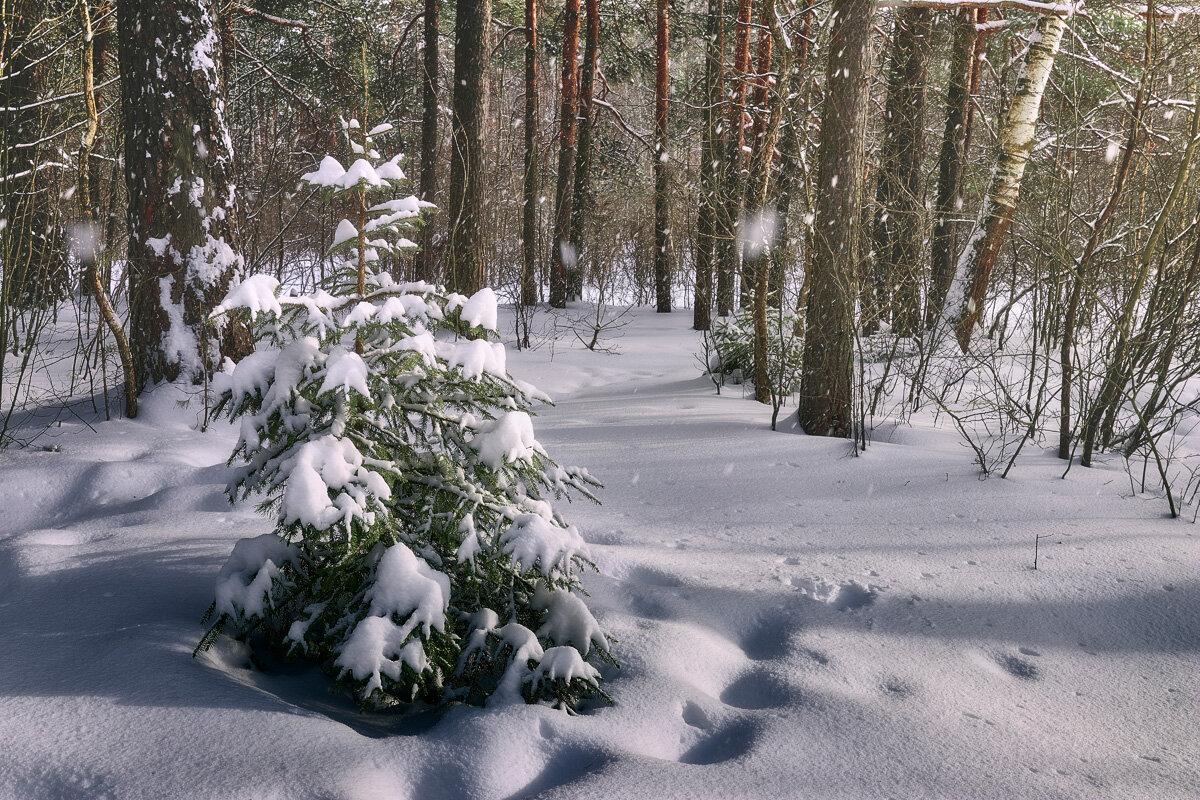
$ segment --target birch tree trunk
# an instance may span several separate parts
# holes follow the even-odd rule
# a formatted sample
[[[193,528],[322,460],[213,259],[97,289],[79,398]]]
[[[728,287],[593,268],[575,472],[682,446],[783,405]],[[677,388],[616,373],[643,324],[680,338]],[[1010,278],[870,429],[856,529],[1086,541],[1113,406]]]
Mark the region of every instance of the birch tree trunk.
[[[575,251],[570,239],[574,163],[577,150],[578,72],[579,0],[565,0],[563,40],[561,61],[560,145],[558,167],[554,230],[555,236],[551,259],[551,267],[549,300],[552,307],[562,308],[566,307],[568,274],[575,261]]]
[[[205,333],[207,312],[224,296],[232,279],[242,270],[242,259],[234,250],[235,187],[232,182],[233,150],[221,101],[218,65],[221,61],[214,5],[208,0],[162,0],[153,4],[119,3],[117,11],[125,148],[124,168],[128,197],[130,308],[130,342],[137,386],[142,387],[182,376],[198,379],[217,359]],[[243,341],[223,346],[224,355],[236,356],[250,343]]]
[[[1000,154],[991,179],[989,191],[969,240],[957,263],[954,278],[947,295],[944,317],[954,330],[960,349],[967,351],[972,333],[981,316],[992,269],[1012,219],[1025,169],[1035,141],[1036,124],[1043,96],[1065,28],[1065,19],[1055,15],[1041,16],[1031,38],[1024,65],[1011,102],[1004,116],[999,132]]]
[[[798,416],[801,427],[810,435],[847,437],[852,431],[851,396],[852,387],[854,286],[853,253],[861,204],[860,144],[863,140],[864,73],[869,57],[869,41],[877,0],[834,0],[832,7],[832,29],[826,71],[825,106],[820,135],[814,228],[808,267],[809,287]]]

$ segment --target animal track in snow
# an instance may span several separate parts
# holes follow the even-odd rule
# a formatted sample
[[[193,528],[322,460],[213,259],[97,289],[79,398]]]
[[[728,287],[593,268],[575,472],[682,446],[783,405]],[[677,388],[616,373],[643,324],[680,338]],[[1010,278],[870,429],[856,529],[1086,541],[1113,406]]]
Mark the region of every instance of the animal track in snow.
[[[783,707],[792,703],[797,699],[799,693],[784,681],[769,671],[760,669],[755,669],[743,674],[727,687],[720,695],[720,701],[729,706],[744,710],[758,710]]]
[[[800,590],[802,594],[810,599],[827,604],[839,610],[856,610],[872,604],[883,587],[851,581],[843,583],[831,583],[823,579],[815,578],[791,578],[790,583]]]
[[[1037,666],[1031,662],[1011,654],[1001,654],[996,657],[997,664],[1012,676],[1027,680],[1036,680],[1039,676],[1040,672]]]
[[[749,752],[758,736],[759,726],[748,720],[740,720],[727,725],[702,739],[679,757],[681,763],[696,765],[714,765],[739,758]]]

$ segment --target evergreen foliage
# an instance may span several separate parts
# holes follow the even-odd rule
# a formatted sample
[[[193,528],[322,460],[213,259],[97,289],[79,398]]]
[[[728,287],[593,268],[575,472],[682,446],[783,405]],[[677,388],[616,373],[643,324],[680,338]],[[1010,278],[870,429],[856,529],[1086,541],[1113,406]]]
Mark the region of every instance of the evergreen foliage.
[[[529,408],[546,397],[506,372],[504,346],[495,341],[496,297],[489,288],[467,298],[427,283],[399,283],[375,268],[381,256],[413,245],[405,236],[427,204],[414,198],[385,199],[404,178],[397,158],[381,162],[371,138],[353,121],[343,126],[358,157],[346,170],[330,156],[304,179],[359,208],[357,223],[341,221],[331,255],[338,270],[329,284],[308,295],[292,295],[266,274],[249,277],[233,290],[213,315],[219,320],[245,308],[257,326],[258,350],[235,365],[229,361],[214,381],[219,411],[240,422],[240,438],[230,461],[240,466],[229,488],[230,499],[255,497],[275,520],[275,532],[239,542],[217,579],[216,623],[196,649],[207,648],[221,631],[271,650],[316,661],[365,707],[417,701],[482,703],[493,695],[543,701],[572,710],[586,697],[603,697],[598,662],[616,663],[607,638],[581,598],[579,572],[590,565],[581,535],[552,508],[550,501],[571,493],[590,498],[597,483],[584,469],[559,467],[534,438]]]

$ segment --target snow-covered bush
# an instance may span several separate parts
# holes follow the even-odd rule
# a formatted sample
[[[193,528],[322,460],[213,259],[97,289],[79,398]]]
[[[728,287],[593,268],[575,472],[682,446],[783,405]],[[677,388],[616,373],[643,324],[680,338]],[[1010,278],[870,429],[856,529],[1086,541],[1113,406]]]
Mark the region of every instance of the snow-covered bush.
[[[726,377],[738,371],[748,380],[752,378],[754,371],[754,328],[752,312],[746,310],[727,317],[719,317],[713,322],[710,334],[711,342],[708,369],[709,373]],[[771,309],[768,312],[768,373],[773,383],[777,383],[778,394],[785,395],[797,390],[803,351],[802,338],[796,334],[796,315]]]
[[[402,236],[425,204],[413,197],[367,202],[404,179],[396,159],[380,163],[369,136],[359,134],[348,124],[358,158],[347,170],[329,156],[304,180],[361,202],[357,222],[341,221],[332,251],[338,271],[332,283],[310,294],[291,295],[265,274],[247,278],[217,307],[216,318],[248,310],[260,336],[258,351],[236,364],[227,362],[214,381],[219,410],[240,421],[240,437],[230,462],[240,465],[229,490],[231,498],[256,496],[275,519],[275,532],[239,542],[218,578],[215,624],[197,649],[210,645],[222,630],[254,645],[317,661],[365,706],[414,701],[481,703],[494,694],[574,708],[585,697],[601,695],[599,661],[613,662],[608,639],[580,597],[579,570],[590,565],[582,537],[549,504],[572,491],[592,499],[596,481],[583,469],[558,467],[534,437],[529,408],[546,397],[506,373],[504,345],[494,342],[497,298],[489,288],[467,298],[426,283],[399,283],[372,268],[382,253],[413,245]]]

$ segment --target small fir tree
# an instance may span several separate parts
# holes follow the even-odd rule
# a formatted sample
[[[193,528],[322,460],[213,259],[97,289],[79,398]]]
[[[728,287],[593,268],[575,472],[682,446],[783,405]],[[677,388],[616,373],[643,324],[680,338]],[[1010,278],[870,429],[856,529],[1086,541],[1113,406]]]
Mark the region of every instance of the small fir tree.
[[[238,542],[218,576],[213,625],[196,650],[208,648],[222,631],[260,647],[316,661],[365,707],[417,701],[482,703],[493,695],[554,703],[571,711],[586,697],[609,698],[600,687],[599,661],[615,664],[607,637],[581,598],[580,569],[590,566],[581,535],[555,512],[549,501],[574,492],[591,499],[597,482],[583,469],[558,467],[534,437],[529,408],[546,397],[506,372],[504,346],[496,341],[496,297],[489,288],[467,298],[427,283],[398,283],[377,268],[381,256],[415,246],[405,237],[427,204],[411,196],[392,200],[404,177],[397,158],[381,162],[372,140],[391,126],[364,133],[354,120],[343,125],[357,159],[347,169],[330,156],[303,179],[355,207],[357,219],[339,223],[331,253],[337,270],[328,285],[310,294],[291,294],[268,275],[255,275],[241,282],[213,313],[218,322],[245,308],[258,328],[259,349],[236,365],[228,361],[213,383],[220,411],[241,422],[230,499],[255,496],[276,521],[275,532]]]

